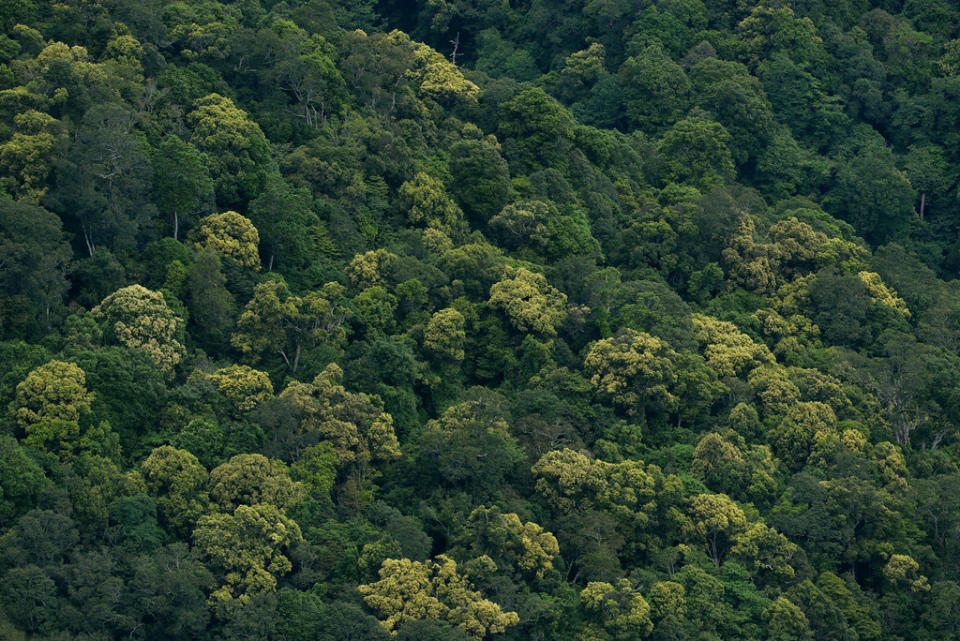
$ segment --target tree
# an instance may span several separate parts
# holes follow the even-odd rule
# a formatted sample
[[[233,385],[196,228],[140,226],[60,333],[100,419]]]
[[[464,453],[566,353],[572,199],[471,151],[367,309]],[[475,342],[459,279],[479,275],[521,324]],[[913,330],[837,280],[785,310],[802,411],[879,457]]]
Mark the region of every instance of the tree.
[[[188,334],[203,344],[212,344],[217,346],[227,343],[228,330],[233,326],[235,299],[226,286],[227,279],[222,270],[220,257],[210,252],[200,252],[188,268],[184,282],[182,296],[189,312],[188,327]]]
[[[396,315],[399,301],[396,296],[387,291],[385,287],[378,285],[365,289],[354,297],[350,302],[353,312],[354,325],[359,335],[371,339],[378,339],[383,336],[393,333],[395,325]]]
[[[556,93],[567,103],[575,102],[589,94],[589,90],[606,72],[605,65],[606,51],[604,46],[598,42],[593,42],[588,47],[565,57],[564,66],[558,77],[554,78]]]
[[[405,559],[386,559],[379,572],[380,581],[359,586],[358,590],[364,598],[365,603],[382,617],[381,625],[388,631],[394,631],[402,622],[426,619],[445,621],[465,631],[472,640],[479,641],[488,634],[502,632],[508,627],[519,623],[517,612],[503,612],[499,605],[482,597],[458,570],[457,562],[441,554],[434,559],[422,562]]]
[[[696,108],[685,118],[675,123],[671,129],[667,131],[657,145],[657,151],[662,164],[662,176],[666,181],[689,182],[702,191],[724,184],[735,177],[735,170],[729,146],[731,139],[730,135],[722,125],[710,119],[706,113]]]
[[[351,285],[358,290],[362,290],[387,283],[392,271],[398,262],[398,256],[382,248],[355,255],[346,267],[346,273]]]
[[[336,52],[319,34],[308,39],[305,32],[295,27],[293,23],[278,19],[272,26],[272,30],[279,33],[284,40],[300,42],[290,42],[278,61],[264,70],[264,75],[277,86],[290,94],[296,102],[300,112],[298,115],[308,127],[326,126],[329,116],[338,113],[347,94],[344,80],[332,58]]]
[[[237,332],[231,337],[231,343],[255,362],[259,362],[269,354],[279,354],[292,374],[296,372],[304,349],[320,344],[325,344],[337,350],[346,338],[346,331],[343,326],[349,312],[342,306],[343,287],[337,283],[328,283],[319,291],[312,292],[301,298],[291,295],[284,281],[270,280],[254,286],[253,296],[246,306],[237,323]]]
[[[850,158],[838,166],[835,186],[824,199],[824,205],[827,210],[852,224],[868,241],[879,244],[898,238],[906,232],[915,216],[916,193],[904,174],[895,166],[891,151],[880,143],[872,141]]]
[[[772,641],[803,641],[811,637],[808,619],[800,608],[783,596],[779,596],[761,613],[768,629],[768,638]]]
[[[165,445],[153,450],[141,465],[140,471],[148,493],[157,503],[161,524],[181,535],[188,533],[192,530],[198,518],[207,510],[209,502],[207,490],[209,477],[207,471],[194,455],[187,451]]]
[[[516,164],[519,174],[546,167],[561,165],[566,162],[565,155],[570,148],[574,130],[575,121],[568,111],[540,88],[523,90],[511,100],[501,104],[498,128],[508,160]]]
[[[401,100],[409,97],[410,87],[406,81],[406,73],[413,65],[414,54],[409,38],[397,31],[390,33],[367,33],[360,29],[345,34],[340,44],[341,61],[339,65],[345,81],[360,102],[390,114]]]
[[[258,250],[259,234],[249,219],[233,211],[228,211],[220,214],[212,214],[200,220],[193,234],[195,245],[199,250],[212,252],[228,262],[256,271],[260,270],[260,258]]]
[[[524,523],[516,513],[503,513],[496,507],[488,508],[482,505],[469,514],[467,525],[472,552],[478,556],[487,555],[496,560],[505,561],[519,570],[541,578],[553,567],[553,561],[560,554],[557,540],[552,533],[546,531],[538,524],[531,522]]]
[[[620,68],[619,72],[624,88],[625,105],[627,116],[643,131],[653,133],[676,122],[689,108],[691,84],[682,68],[672,60],[659,43],[649,46],[636,56],[628,58]]]
[[[466,340],[465,323],[465,318],[460,312],[453,308],[446,308],[433,313],[424,332],[424,347],[438,357],[451,359],[455,361],[462,361],[465,357],[464,344]]]
[[[561,523],[566,523],[568,531],[556,530],[562,541],[572,536],[580,554],[575,560],[576,574],[584,573],[589,577],[609,577],[619,572],[618,550],[627,540],[644,541],[643,548],[650,554],[661,545],[660,535],[675,523],[683,500],[683,484],[677,476],[664,474],[656,465],[645,465],[642,461],[630,460],[614,463],[592,459],[581,453],[565,448],[548,452],[531,468],[536,480],[536,490],[552,508],[565,516]]]
[[[282,269],[287,275],[294,270],[305,269],[322,257],[332,257],[339,251],[331,239],[326,227],[314,210],[314,199],[309,189],[292,185],[277,174],[271,174],[267,179],[263,192],[250,203],[249,216],[259,232],[261,252],[266,259],[266,270]]]
[[[271,160],[269,145],[259,126],[254,122],[228,98],[214,93],[196,101],[186,118],[192,130],[190,142],[210,159],[210,173],[214,183],[218,205],[222,207],[242,208],[247,202],[256,198],[263,190]]]
[[[665,341],[642,332],[627,328],[619,331],[614,337],[598,341],[589,349],[584,361],[584,366],[591,375],[590,381],[600,394],[611,399],[615,405],[622,406],[630,416],[646,417],[648,409],[673,411],[676,399],[671,389],[677,379],[676,364],[678,355]]]
[[[650,618],[650,605],[639,591],[635,591],[629,579],[620,579],[615,586],[605,582],[590,582],[580,593],[580,598],[586,610],[598,619],[602,628],[611,633],[612,637],[618,641],[631,641],[649,636],[653,629],[653,624]]]
[[[233,365],[217,370],[208,376],[221,393],[225,396],[232,406],[236,415],[251,411],[256,408],[259,404],[272,398],[274,394],[273,386],[267,374],[244,365]]]
[[[503,310],[513,325],[520,331],[531,331],[550,336],[556,335],[556,328],[563,320],[566,314],[566,295],[551,286],[543,275],[532,272],[524,268],[514,268],[508,267],[504,270],[503,279],[493,285],[490,289],[489,305]]]
[[[700,439],[693,454],[691,469],[707,486],[716,491],[726,491],[732,493],[742,490],[748,479],[748,471],[742,451],[732,443],[726,440],[719,434],[712,432]]]
[[[0,292],[0,296],[22,296],[28,300],[35,311],[43,320],[43,324],[48,326],[53,319],[53,315],[68,287],[65,276],[71,251],[64,237],[60,220],[55,215],[43,208],[25,201],[16,201],[6,197],[0,197]],[[5,315],[0,311],[0,320]]]
[[[948,638],[960,623],[960,585],[953,581],[939,581],[934,583],[928,598],[932,604],[924,613],[921,619],[924,630],[928,631],[931,639],[941,636]]]
[[[734,540],[747,526],[747,521],[742,509],[725,494],[701,494],[691,498],[688,505],[688,519],[683,528],[686,534],[698,536],[704,541],[708,555],[715,565],[719,566]]]
[[[206,595],[214,584],[214,577],[185,542],[178,541],[133,560],[133,576],[127,585],[132,595],[131,600],[140,614],[149,639],[158,641],[164,638],[195,638],[202,635],[208,624],[210,616],[206,603]]]
[[[330,364],[310,383],[291,382],[277,399],[292,404],[300,414],[298,429],[302,448],[303,438],[313,437],[331,443],[340,468],[352,468],[354,484],[358,493],[363,491],[369,476],[371,463],[399,458],[400,450],[394,431],[392,417],[384,411],[378,398],[361,393],[348,392],[339,382],[344,372],[335,364]]]
[[[805,68],[816,68],[824,63],[825,54],[823,44],[813,20],[809,17],[796,17],[796,10],[787,6],[763,2],[749,10],[749,14],[736,27],[737,35],[742,39],[741,54],[754,68],[759,61],[782,55],[787,55]]]
[[[911,592],[918,592],[929,591],[931,587],[926,577],[920,573],[920,567],[916,560],[908,555],[898,554],[892,554],[883,569],[883,575],[890,583],[898,586],[903,585],[908,586]]]
[[[731,551],[733,555],[744,560],[748,569],[753,576],[762,575],[766,572],[772,572],[777,579],[792,579],[795,575],[795,569],[789,564],[799,551],[799,547],[791,542],[782,534],[762,523],[758,522],[751,524],[741,533],[735,537],[735,543]]]
[[[171,233],[174,239],[179,239],[180,226],[192,226],[196,215],[212,211],[214,204],[214,193],[213,184],[207,169],[208,161],[206,157],[190,144],[171,134],[163,139],[152,155],[153,173],[153,199],[161,213],[169,215],[171,219]]]
[[[837,96],[828,95],[818,79],[798,65],[798,61],[780,53],[760,65],[759,75],[779,120],[789,127],[795,137],[809,144],[816,150],[827,149],[832,141],[840,135],[844,126],[849,126],[849,121],[843,111],[843,104]]]
[[[183,321],[167,304],[162,293],[149,290],[139,285],[130,285],[109,295],[91,311],[95,319],[102,324],[105,338],[143,352],[150,356],[159,369],[169,376],[185,354],[185,349],[182,343]]]
[[[712,57],[699,62],[690,69],[690,77],[697,106],[709,113],[712,117],[730,136],[730,152],[735,162],[741,166],[757,157],[771,136],[775,120],[770,104],[760,82],[741,64]]]
[[[151,231],[147,223],[155,217],[155,209],[149,199],[152,173],[147,155],[140,140],[134,132],[135,115],[120,104],[111,102],[92,106],[84,115],[68,153],[60,158],[55,169],[55,187],[43,202],[62,215],[69,228],[82,238],[89,256],[93,256],[98,246],[102,245],[114,251],[133,251]]]
[[[454,238],[461,236],[466,229],[461,209],[446,192],[443,183],[424,172],[418,172],[413,179],[402,184],[399,191],[402,205],[406,208],[409,220],[413,223],[424,226],[438,228]]]
[[[831,407],[821,402],[800,402],[789,408],[786,415],[775,429],[771,431],[770,438],[778,457],[796,469],[802,467],[816,444],[837,432],[837,421],[835,413]]]
[[[259,454],[238,454],[225,463],[212,470],[209,477],[209,494],[212,502],[223,511],[228,513],[242,505],[267,504],[282,510],[304,497],[304,489],[302,484],[291,481],[287,468],[281,461],[270,460]]]
[[[34,506],[41,492],[48,488],[50,484],[42,469],[28,454],[12,436],[0,435],[0,523],[8,524]]]
[[[45,421],[66,421],[75,423],[91,411],[91,404],[95,396],[86,389],[86,373],[76,364],[53,360],[33,370],[17,386],[13,409],[14,416],[21,428],[29,429],[33,425]]]
[[[506,203],[511,190],[510,175],[507,163],[500,154],[499,147],[492,142],[483,140],[462,140],[450,146],[450,171],[452,178],[449,189],[470,220],[476,223],[482,223],[501,210]]]
[[[527,249],[552,259],[559,259],[574,255],[589,255],[596,254],[598,246],[590,231],[590,226],[585,214],[577,207],[566,207],[563,214],[553,202],[533,200],[511,203],[489,221],[490,227],[495,231],[506,247],[513,249]]]
[[[480,88],[464,76],[457,66],[436,50],[422,43],[412,42],[415,64],[411,71],[413,76],[419,84],[419,94],[432,99],[444,105],[451,106],[457,103],[475,104],[480,92]],[[407,36],[397,35],[401,32],[393,31],[390,36],[400,41]]]
[[[298,524],[285,516],[281,510],[270,504],[240,505],[231,513],[215,513],[201,516],[193,533],[194,544],[201,554],[220,572],[222,584],[210,594],[211,605],[227,607],[234,598],[244,605],[258,595],[275,592],[278,578],[292,570],[292,565],[286,554],[288,549],[303,540]]]
[[[14,196],[25,201],[38,202],[47,192],[47,178],[54,164],[56,154],[65,144],[65,132],[61,122],[46,113],[34,110],[14,115],[15,132],[11,138],[0,145],[0,167],[5,175],[0,180],[0,184]]]
[[[681,623],[685,621],[687,612],[686,591],[682,584],[673,581],[659,581],[652,584],[648,590],[647,599],[651,608],[651,618],[657,630],[677,629]],[[672,638],[668,635],[664,634],[661,638]]]
[[[704,315],[694,314],[691,319],[698,342],[702,345],[707,362],[721,377],[735,377],[762,364],[776,362],[766,345],[755,343],[750,337],[743,333],[732,323],[720,321]]]
[[[32,564],[19,567],[15,567],[6,572],[0,591],[4,604],[4,610],[13,622],[22,628],[32,632],[45,632],[52,629],[56,621],[55,612],[60,603],[55,582],[40,568]]]

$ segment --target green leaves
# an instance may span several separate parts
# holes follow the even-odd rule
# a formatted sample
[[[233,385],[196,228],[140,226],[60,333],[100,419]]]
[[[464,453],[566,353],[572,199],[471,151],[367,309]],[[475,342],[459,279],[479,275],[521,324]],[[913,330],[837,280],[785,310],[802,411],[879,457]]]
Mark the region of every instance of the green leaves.
[[[513,325],[521,331],[531,331],[550,336],[556,335],[556,331],[566,314],[566,295],[551,286],[543,276],[523,268],[508,268],[504,272],[504,278],[490,288],[489,304],[504,311]]]
[[[258,247],[260,239],[258,231],[249,219],[233,211],[229,211],[219,214],[213,214],[201,219],[192,234],[198,249],[212,252],[229,262],[256,271],[260,270],[260,259]]]
[[[285,554],[288,548],[302,539],[299,526],[272,504],[239,505],[232,513],[215,513],[201,517],[193,534],[194,545],[221,574],[222,584],[210,594],[209,603],[214,606],[228,607],[231,600],[236,598],[243,605],[253,597],[276,590],[277,578],[292,570],[292,564]]]
[[[624,408],[627,414],[643,418],[649,409],[671,411],[677,401],[671,389],[676,380],[676,361],[679,355],[664,341],[646,333],[624,328],[613,337],[596,342],[589,350],[584,361],[584,366],[592,375],[590,381],[601,395],[611,399],[614,404]]]
[[[233,101],[218,94],[211,94],[196,101],[187,117],[192,129],[191,143],[208,157],[211,177],[214,181],[218,205],[239,208],[244,203],[255,198],[263,190],[268,168],[271,162],[269,146],[259,126],[247,117],[246,113],[235,105]]]
[[[499,130],[507,156],[523,172],[565,164],[565,154],[570,148],[575,122],[569,112],[540,89],[528,89],[520,92],[517,96],[501,105],[500,110]]]
[[[712,120],[702,110],[694,110],[684,119],[677,122],[664,135],[656,147],[661,160],[663,169],[661,174],[665,181],[688,182],[704,191],[732,180],[736,174],[729,145],[731,140],[730,135],[722,125]]]
[[[24,380],[16,387],[16,397],[13,407],[15,417],[20,426],[28,430],[32,426],[43,421],[54,420],[76,422],[83,416],[90,412],[94,396],[85,387],[86,378],[84,370],[73,364],[54,360],[31,371]]]
[[[162,293],[149,290],[139,285],[131,285],[109,295],[91,311],[95,319],[103,324],[107,337],[131,348],[140,350],[149,355],[160,370],[170,376],[186,351],[181,341],[183,333],[183,319],[168,307]]]
[[[488,634],[502,632],[508,627],[519,623],[517,612],[503,612],[500,606],[482,597],[459,571],[457,563],[447,556],[441,555],[432,560],[421,562],[404,559],[386,559],[381,567],[379,581],[357,587],[367,605],[384,617],[381,623],[386,630],[393,631],[404,621],[430,619],[445,621],[464,630],[472,640],[478,641]]]

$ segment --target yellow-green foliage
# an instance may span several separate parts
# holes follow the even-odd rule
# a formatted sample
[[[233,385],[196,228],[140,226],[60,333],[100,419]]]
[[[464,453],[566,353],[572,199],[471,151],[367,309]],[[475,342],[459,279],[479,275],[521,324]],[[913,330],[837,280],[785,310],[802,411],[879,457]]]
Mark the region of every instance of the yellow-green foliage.
[[[280,396],[293,402],[302,413],[300,429],[303,434],[315,434],[332,445],[340,465],[354,464],[362,468],[371,462],[390,460],[400,456],[400,449],[393,427],[393,420],[390,414],[384,411],[378,399],[359,393],[348,392],[339,382],[344,372],[335,364],[330,364],[310,383],[291,382]]]
[[[255,285],[251,298],[237,322],[237,332],[232,335],[230,342],[255,363],[270,354],[279,354],[291,370],[295,372],[304,345],[322,342],[338,348],[347,335],[343,325],[351,313],[340,304],[343,296],[343,286],[336,282],[327,283],[318,291],[311,292],[303,297],[293,296],[284,282],[270,280]]]
[[[920,568],[918,562],[908,555],[898,554],[892,554],[883,569],[883,575],[888,581],[896,585],[900,584],[908,586],[912,592],[930,591],[931,587],[926,576],[920,573]]]
[[[9,140],[0,145],[0,166],[3,175],[0,179],[0,185],[6,187],[10,193],[24,200],[39,201],[47,191],[46,181],[54,162],[56,152],[64,137],[61,123],[47,114],[36,110],[30,110],[14,116],[15,133]]]
[[[13,412],[19,425],[25,428],[44,420],[58,420],[76,422],[84,414],[90,411],[94,395],[85,388],[86,376],[84,371],[75,364],[53,360],[31,371],[23,381],[17,385],[13,408]]]
[[[809,638],[809,622],[806,616],[798,606],[783,596],[779,596],[761,613],[770,633],[770,639],[802,639]]]
[[[230,403],[237,414],[252,410],[260,403],[273,397],[273,386],[268,375],[264,372],[249,367],[245,365],[231,365],[231,366],[217,370],[208,377]]]
[[[383,249],[378,249],[356,255],[347,266],[346,273],[351,285],[358,290],[363,290],[371,287],[385,284],[388,276],[388,270],[397,261],[397,256]]]
[[[533,522],[523,522],[516,513],[501,513],[497,507],[488,508],[482,505],[472,512],[467,521],[467,526],[472,532],[478,549],[485,554],[495,553],[506,558],[522,571],[531,573],[541,579],[553,566],[553,561],[559,553],[558,541],[554,535]]]
[[[241,505],[269,504],[278,508],[283,509],[304,497],[303,485],[290,479],[288,470],[284,462],[268,459],[260,454],[239,454],[212,470],[209,477],[209,494],[212,502],[225,511],[229,511]]]
[[[615,639],[629,640],[649,635],[654,628],[650,616],[650,606],[640,592],[635,591],[629,579],[624,578],[619,580],[615,586],[605,582],[590,582],[580,593],[581,601],[588,612],[594,613],[603,629]]]
[[[409,36],[395,29],[388,35],[392,41],[413,48],[415,66],[406,73],[418,83],[420,95],[429,97],[440,102],[448,104],[456,100],[464,100],[475,103],[480,93],[479,87],[464,77],[461,71],[442,54],[425,44],[410,40]]]
[[[721,376],[728,377],[738,376],[763,363],[772,363],[775,359],[766,346],[755,342],[732,323],[722,321],[700,314],[693,314],[691,318],[696,338],[702,347],[708,364]]]
[[[441,555],[432,560],[421,562],[405,559],[386,559],[379,572],[380,580],[373,583],[360,585],[358,589],[367,605],[379,614],[382,626],[389,631],[395,631],[399,624],[408,621],[431,619],[445,621],[465,631],[471,639],[478,641],[487,635],[502,632],[508,627],[519,623],[517,612],[503,612],[499,605],[484,598],[458,570],[457,563],[447,556]]]
[[[460,312],[453,308],[444,308],[433,314],[424,332],[424,347],[434,354],[442,358],[448,358],[455,361],[462,361],[465,357],[464,345],[466,341],[465,318]]]
[[[259,272],[261,264],[258,249],[260,239],[258,231],[249,219],[232,210],[217,214],[212,214],[200,220],[192,235],[196,238],[195,245],[198,249],[210,251],[227,260]]]
[[[746,529],[747,519],[741,508],[725,494],[700,494],[690,499],[687,511],[688,518],[683,527],[683,532],[688,536],[699,539],[704,542],[709,556],[718,566],[731,540]]]
[[[686,590],[682,585],[674,581],[659,581],[650,586],[648,593],[648,598],[653,618],[659,620],[669,616],[680,618],[686,615],[687,606],[686,601]]]
[[[413,179],[402,184],[398,192],[407,211],[410,221],[416,224],[439,229],[454,236],[462,234],[465,230],[465,223],[462,210],[445,190],[443,183],[424,172],[418,172]]]
[[[837,418],[832,408],[823,402],[798,402],[788,409],[786,415],[777,427],[770,433],[770,441],[779,457],[786,462],[798,468],[804,464],[816,445],[831,436],[837,436]]]
[[[643,416],[648,404],[654,404],[666,409],[673,408],[677,401],[671,389],[677,378],[676,363],[678,355],[666,342],[649,334],[628,328],[622,330],[614,337],[598,341],[589,349],[584,362],[585,368],[591,375],[591,383],[602,395],[610,398],[614,404],[624,407],[631,414]]]
[[[698,443],[694,452],[691,468],[693,472],[709,486],[713,488],[726,488],[731,491],[743,486],[749,473],[741,450],[717,433],[711,432],[703,437]]]
[[[106,329],[123,345],[145,352],[161,370],[170,374],[185,352],[185,348],[177,339],[184,321],[168,307],[162,293],[149,290],[140,285],[130,285],[111,294],[92,310],[94,318],[106,325]]]
[[[760,407],[764,416],[768,416],[784,413],[800,399],[800,390],[789,378],[785,369],[777,365],[767,365],[753,369],[748,376],[748,384],[760,401]]]
[[[209,502],[207,490],[208,482],[208,472],[193,454],[187,451],[164,445],[153,450],[141,465],[140,471],[148,494],[156,501],[161,521],[170,525],[176,530],[189,532],[198,519],[207,509]]]
[[[794,217],[778,222],[769,229],[766,241],[760,240],[753,217],[743,216],[738,222],[734,233],[722,254],[726,268],[729,287],[740,287],[759,294],[772,294],[795,278],[808,275],[826,266],[838,267],[861,264],[866,252],[863,248],[849,241],[829,237]]]
[[[795,570],[789,563],[799,551],[799,547],[790,541],[782,534],[761,522],[757,522],[749,524],[746,529],[734,537],[735,543],[730,553],[742,560],[752,573],[767,572],[772,572],[780,578],[789,579],[795,575]]]
[[[548,283],[544,276],[521,267],[517,268],[506,267],[503,279],[491,286],[489,304],[504,311],[511,322],[519,331],[540,333],[549,336],[556,336],[556,328],[563,320],[566,314],[566,296]]]
[[[883,281],[879,275],[873,272],[863,271],[859,271],[858,276],[863,283],[872,299],[876,302],[901,312],[905,317],[909,318],[911,314],[904,300],[897,295],[895,291],[889,288]]]
[[[682,483],[676,476],[663,474],[659,467],[634,460],[613,463],[589,458],[581,453],[566,448],[547,453],[533,466],[532,471],[537,478],[536,490],[551,506],[566,512],[595,510],[605,510],[626,522],[639,527],[648,527],[654,524],[657,511],[674,501],[678,501],[682,491]]]
[[[211,565],[223,572],[224,583],[210,594],[210,603],[214,604],[235,598],[244,603],[254,596],[276,590],[277,578],[289,572],[293,567],[285,553],[289,547],[301,541],[302,537],[298,524],[287,517],[275,506],[267,504],[239,505],[232,513],[213,513],[201,517],[193,534],[194,543],[198,552],[208,559]]]
[[[428,421],[426,428],[436,430],[441,430],[449,434],[455,431],[462,431],[477,439],[481,438],[485,433],[496,433],[510,437],[510,428],[507,418],[507,408],[491,397],[473,400],[466,400],[449,407],[438,419]]]
[[[550,213],[550,205],[546,202],[535,200],[517,202],[508,204],[497,214],[490,219],[489,223],[492,228],[499,230],[503,237],[509,244],[518,245],[527,244],[539,248],[547,247],[552,238],[552,231],[548,225]]]

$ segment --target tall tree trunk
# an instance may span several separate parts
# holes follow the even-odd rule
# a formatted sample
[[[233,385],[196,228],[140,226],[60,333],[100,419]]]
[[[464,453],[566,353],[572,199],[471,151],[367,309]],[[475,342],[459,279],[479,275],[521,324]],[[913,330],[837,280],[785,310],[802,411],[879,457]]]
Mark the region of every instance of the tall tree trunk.
[[[91,237],[86,227],[86,225],[82,225],[83,236],[86,247],[88,251],[89,257],[93,257],[95,250],[95,246]]]

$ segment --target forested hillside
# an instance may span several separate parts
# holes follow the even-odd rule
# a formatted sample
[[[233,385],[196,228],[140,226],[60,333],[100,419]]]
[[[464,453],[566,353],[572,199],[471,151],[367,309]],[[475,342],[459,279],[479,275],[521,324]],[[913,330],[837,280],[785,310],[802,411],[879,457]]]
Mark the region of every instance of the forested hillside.
[[[937,641],[960,638],[960,10],[950,0],[238,0],[0,0],[0,638],[12,641],[481,641],[795,641]]]

